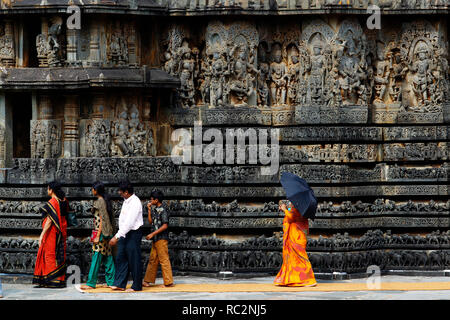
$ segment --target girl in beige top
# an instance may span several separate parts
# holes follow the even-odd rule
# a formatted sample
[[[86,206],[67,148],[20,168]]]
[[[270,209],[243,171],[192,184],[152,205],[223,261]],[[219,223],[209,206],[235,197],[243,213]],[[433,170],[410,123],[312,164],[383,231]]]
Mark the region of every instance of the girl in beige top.
[[[98,274],[101,264],[104,263],[105,267],[105,278],[108,286],[112,286],[114,282],[115,272],[115,267],[111,248],[109,244],[109,240],[115,233],[115,221],[111,205],[109,198],[106,194],[104,184],[100,182],[95,182],[92,188],[92,194],[98,198],[95,201],[92,209],[94,217],[94,230],[97,231],[97,235],[93,240],[93,247],[92,245],[93,255],[87,283],[80,288],[85,289],[91,289],[96,287]]]

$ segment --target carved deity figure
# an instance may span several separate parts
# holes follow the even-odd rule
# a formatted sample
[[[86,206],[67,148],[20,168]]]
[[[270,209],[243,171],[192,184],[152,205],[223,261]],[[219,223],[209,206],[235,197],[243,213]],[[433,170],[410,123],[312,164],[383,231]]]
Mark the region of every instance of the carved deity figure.
[[[312,40],[312,47],[310,59],[310,63],[307,70],[311,72],[308,81],[308,90],[310,97],[309,99],[311,104],[316,105],[321,104],[325,102],[324,96],[325,92],[324,93],[325,82],[327,63],[325,55],[323,54],[324,44],[321,40],[319,34]]]
[[[215,107],[220,105],[225,102],[224,99],[224,87],[225,77],[228,73],[226,67],[226,63],[224,59],[220,53],[217,51],[213,53],[211,65],[211,79],[209,91],[210,95],[210,105]]]
[[[431,60],[429,56],[429,51],[427,45],[424,43],[420,43],[416,48],[414,56],[414,60],[412,64],[409,68],[412,73],[414,74],[412,80],[413,85],[412,89],[415,95],[417,101],[420,106],[422,106],[428,103],[429,92],[428,85],[432,83],[431,64]]]
[[[111,33],[111,36],[108,48],[108,60],[115,65],[124,65],[128,60],[128,50],[125,39],[124,38],[118,31]]]
[[[270,67],[267,61],[266,52],[265,48],[260,47],[258,51],[259,56],[258,63],[258,68],[260,72],[258,75],[257,87],[258,95],[258,101],[257,99],[258,106],[269,106],[269,88],[268,84],[269,72]]]
[[[253,65],[249,63],[247,50],[246,46],[236,44],[231,50],[229,56],[232,62],[231,67],[230,78],[231,76],[230,90],[233,94],[237,100],[237,104],[247,104],[248,98],[252,93],[254,88],[253,83],[256,78],[252,76],[252,72],[257,73],[259,72]],[[239,46],[238,54],[235,58],[234,53]]]
[[[192,56],[192,52],[187,43],[186,43],[181,47],[179,48],[179,52],[178,54],[181,58],[178,69],[180,75],[181,88],[179,89],[179,93],[181,101],[182,107],[189,107],[194,105],[195,103],[194,97],[195,93],[194,81],[195,61]]]
[[[45,123],[41,121],[35,121],[31,127],[30,138],[31,148],[32,154],[32,158],[54,158],[60,155],[60,131],[57,125],[53,123]]]
[[[147,129],[146,124],[140,121],[139,110],[137,106],[133,104],[129,112],[125,106],[118,116],[118,120],[111,123],[111,156],[132,157],[138,157],[155,154],[153,135],[151,128]],[[103,128],[100,135],[99,141],[106,141],[105,146],[109,140],[108,134],[103,135]]]
[[[367,93],[365,80],[367,79],[367,67],[365,44],[366,39],[364,35],[359,40],[355,39],[355,36],[349,29],[343,39],[340,39],[341,43],[341,47],[339,50],[338,69],[340,77],[339,82],[342,95],[343,104],[367,104]]]
[[[212,59],[211,59],[210,55],[205,55],[204,59],[200,62],[200,67],[199,78],[198,80],[200,84],[199,89],[201,97],[202,102],[207,105],[209,105],[210,101],[210,97],[211,75],[211,63]]]
[[[59,151],[58,149],[59,145],[58,129],[56,125],[51,125],[50,129],[50,133],[49,138],[47,142],[47,144],[51,144],[50,145],[51,154],[52,158],[57,155],[58,155]]]
[[[63,60],[59,38],[61,34],[62,27],[60,23],[55,23],[50,26],[47,41],[47,57],[49,66],[59,66]]]
[[[401,92],[402,81],[403,73],[402,74],[403,69],[403,65],[401,60],[401,56],[399,51],[391,52],[390,59],[389,85],[389,95],[393,103],[399,103],[402,97]]]
[[[0,53],[1,65],[4,66],[10,66],[13,64],[13,60],[15,56],[14,49],[14,41],[11,35],[7,34],[5,34],[4,29],[2,26],[0,29]]]
[[[381,43],[378,43],[377,50],[377,59],[375,63],[375,75],[374,79],[375,83],[375,102],[384,102],[384,98],[387,90],[387,86],[389,82],[390,74],[390,57],[386,51]]]
[[[121,113],[119,114],[118,119],[111,128],[112,143],[111,148],[111,153],[114,157],[116,155],[123,156],[129,156],[129,150],[127,146],[127,141],[129,129],[128,118],[127,108],[125,106]]]
[[[286,105],[286,89],[288,74],[288,70],[286,64],[282,60],[282,51],[280,45],[276,44],[273,50],[273,61],[270,65],[270,72],[269,70],[271,84],[270,84],[272,101],[272,105]]]
[[[169,74],[173,76],[175,76],[177,71],[177,64],[174,57],[173,53],[169,52],[171,51],[166,51],[164,55],[165,59],[164,70]]]
[[[290,53],[290,62],[288,68],[288,81],[287,86],[288,90],[287,94],[290,104],[292,105],[299,101],[299,91],[301,71],[301,65],[299,59],[299,52],[297,48],[293,47]]]

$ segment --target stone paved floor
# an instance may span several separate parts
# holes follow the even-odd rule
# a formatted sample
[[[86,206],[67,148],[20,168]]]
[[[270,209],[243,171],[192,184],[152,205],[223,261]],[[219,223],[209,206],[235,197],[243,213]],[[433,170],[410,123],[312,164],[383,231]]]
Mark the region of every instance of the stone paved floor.
[[[182,293],[177,292],[171,293],[100,293],[96,294],[90,293],[81,293],[73,285],[63,289],[51,289],[35,288],[30,284],[3,283],[3,300],[92,300],[114,300],[118,299],[123,300],[295,300],[299,299],[320,300],[340,300],[344,299],[361,300],[439,300],[443,299],[450,300],[450,290],[446,291],[389,291],[373,292],[369,291],[349,292],[316,292],[312,293],[304,292],[289,293],[269,292],[260,293],[256,292],[250,293]],[[272,283],[274,277],[267,277],[247,279],[238,279],[222,280],[203,277],[179,276],[174,278],[175,283],[246,283],[250,282],[259,283]],[[435,281],[450,282],[450,277],[431,277],[383,276],[381,281],[386,282],[430,282]],[[339,282],[360,283],[364,283],[367,279],[355,279],[353,280],[318,280],[319,283]],[[157,282],[162,284],[162,280],[158,278]]]

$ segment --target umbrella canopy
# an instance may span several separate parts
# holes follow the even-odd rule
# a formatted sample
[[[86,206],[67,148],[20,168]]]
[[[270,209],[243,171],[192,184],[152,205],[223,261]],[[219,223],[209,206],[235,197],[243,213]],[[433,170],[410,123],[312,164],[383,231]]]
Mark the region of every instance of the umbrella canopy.
[[[286,193],[287,198],[302,215],[303,217],[308,218],[314,220],[316,212],[317,206],[317,200],[314,194],[314,192],[305,180],[301,178],[296,175],[289,172],[283,172],[280,181]]]

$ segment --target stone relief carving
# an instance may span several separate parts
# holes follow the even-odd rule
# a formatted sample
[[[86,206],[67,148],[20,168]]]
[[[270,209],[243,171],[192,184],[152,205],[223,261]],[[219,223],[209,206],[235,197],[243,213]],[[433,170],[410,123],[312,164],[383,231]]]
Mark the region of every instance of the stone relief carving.
[[[230,104],[238,106],[247,105],[256,105],[256,77],[259,72],[256,67],[256,48],[258,45],[258,33],[255,27],[249,23],[233,23],[228,30],[228,37],[227,41],[228,49],[231,48],[228,52],[229,79],[228,83],[229,87],[228,91],[230,95],[229,100]]]
[[[216,107],[225,106],[275,106],[274,125],[288,124],[293,115],[289,108],[295,106],[328,108],[341,107],[342,111],[336,115],[330,111],[311,110],[310,115],[296,109],[296,121],[308,123],[318,122],[325,123],[341,122],[360,123],[367,122],[368,105],[373,103],[378,108],[374,115],[375,122],[397,122],[397,115],[401,105],[412,112],[431,111],[449,97],[449,87],[447,45],[443,35],[426,22],[412,24],[404,23],[401,31],[394,28],[377,32],[363,31],[362,25],[354,19],[347,19],[337,25],[335,30],[323,20],[313,20],[305,23],[303,27],[289,24],[275,28],[264,25],[256,26],[249,22],[224,23],[220,21],[212,21],[207,24],[204,39],[205,45],[201,52],[187,36],[187,31],[176,25],[169,29],[164,61],[164,69],[171,74],[179,76],[182,81],[178,99],[183,107],[202,106]],[[430,116],[424,114],[419,122],[431,121]],[[408,122],[413,120],[403,116],[398,121]]]
[[[110,136],[111,128],[111,124],[109,120],[101,120],[91,119],[93,120],[84,121],[84,134],[82,134],[82,145],[81,150],[85,153],[81,154],[86,157],[109,157],[110,153],[111,135]]]
[[[416,21],[413,23],[404,23],[402,27],[402,35],[400,44],[401,48],[401,55],[404,65],[403,71],[405,74],[406,87],[402,95],[402,105],[406,111],[415,112],[441,112],[442,106],[444,96],[448,96],[448,65],[446,47],[439,32],[427,21]]]
[[[152,129],[147,127],[140,119],[138,107],[134,103],[129,111],[127,105],[122,105],[118,115],[118,120],[111,123],[111,156],[129,157],[143,156],[148,155],[153,149],[154,140],[153,139],[153,133]]]
[[[11,23],[5,23],[4,25],[0,25],[0,57],[1,65],[7,67],[13,67],[15,64],[15,56],[14,41]]]
[[[108,63],[114,66],[122,66],[127,65],[129,60],[128,55],[128,48],[126,38],[123,32],[119,28],[115,28],[115,30],[108,34],[107,39],[107,59]]]
[[[340,91],[338,87],[337,80],[338,73],[337,68],[334,64],[332,53],[332,44],[334,33],[330,26],[320,20],[316,20],[307,25],[304,29],[301,36],[302,42],[302,60],[304,67],[302,71],[302,85],[305,89],[302,92],[301,98],[298,100],[304,105],[321,105],[332,106],[340,105],[342,102]]]
[[[43,33],[39,34],[36,38],[36,49],[40,67],[56,67],[64,65],[65,57],[64,36],[62,32],[62,24],[59,22],[53,22],[48,28],[48,33]]]
[[[61,120],[31,120],[30,140],[31,144],[31,154],[32,158],[56,158],[60,156],[61,152]]]

